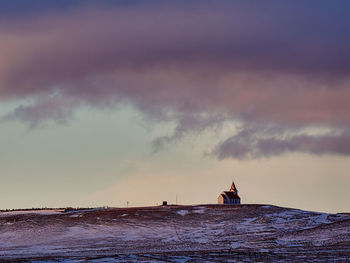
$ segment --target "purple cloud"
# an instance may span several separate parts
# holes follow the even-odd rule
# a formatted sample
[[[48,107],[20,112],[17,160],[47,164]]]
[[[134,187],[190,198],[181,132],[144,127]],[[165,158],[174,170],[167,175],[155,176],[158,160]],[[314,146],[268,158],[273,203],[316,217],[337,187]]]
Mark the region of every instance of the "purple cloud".
[[[227,158],[231,158],[243,160],[246,159],[255,159],[263,157],[267,157],[278,156],[283,154],[296,152],[317,155],[323,155],[327,154],[336,155],[350,155],[350,133],[346,130],[339,132],[332,132],[327,134],[317,135],[302,134],[294,135],[282,135],[281,133],[271,134],[273,135],[262,134],[256,131],[252,132],[245,130],[227,139],[221,143],[213,150],[211,154],[218,157],[221,160]]]
[[[0,123],[17,120],[29,124],[30,129],[36,128],[39,126],[44,125],[51,121],[57,124],[65,124],[73,118],[73,108],[77,106],[74,101],[70,101],[57,95],[49,98],[44,98],[36,100],[34,103],[26,105],[20,105],[16,107],[13,111],[7,114],[0,119]]]
[[[300,151],[315,154],[339,154],[348,155],[348,151],[335,147],[329,140],[347,140],[345,135],[350,123],[350,78],[350,31],[346,22],[347,14],[341,6],[320,1],[318,5],[300,2],[246,2],[242,3],[203,1],[190,5],[183,2],[166,2],[161,5],[133,5],[121,8],[81,6],[68,12],[56,13],[52,11],[19,19],[8,18],[0,21],[0,101],[30,99],[34,104],[19,106],[2,119],[28,122],[32,127],[51,121],[61,123],[69,120],[78,106],[85,105],[98,109],[115,107],[121,103],[129,103],[154,121],[176,121],[178,125],[173,135],[157,138],[153,143],[155,148],[176,140],[190,132],[200,132],[211,127],[217,127],[226,122],[238,122],[245,128],[263,123],[283,127],[283,131],[274,133],[274,137],[260,138],[260,130],[250,135],[250,140],[238,133],[226,140],[213,151],[219,159],[228,158],[254,158]],[[298,135],[302,129],[317,126],[341,131],[342,135],[336,136],[330,133],[322,136]],[[286,131],[291,128],[295,134],[283,138]],[[60,94],[56,99],[52,94]]]

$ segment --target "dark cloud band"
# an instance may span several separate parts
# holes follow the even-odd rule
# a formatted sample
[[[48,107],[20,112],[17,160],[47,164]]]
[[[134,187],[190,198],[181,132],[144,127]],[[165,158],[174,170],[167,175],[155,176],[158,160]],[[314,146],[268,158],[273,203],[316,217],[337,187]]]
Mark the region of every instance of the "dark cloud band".
[[[170,2],[143,4],[137,1],[130,5],[119,4],[109,6],[102,3],[97,7],[90,4],[78,4],[67,12],[55,12],[55,8],[41,10],[40,14],[19,19],[9,18],[0,20],[0,97],[2,101],[29,98],[33,103],[29,105],[21,105],[1,119],[27,121],[33,127],[52,120],[61,123],[68,121],[77,106],[87,105],[97,108],[113,107],[122,102],[130,103],[150,118],[160,121],[175,120],[179,124],[173,136],[159,138],[153,142],[157,148],[191,132],[199,132],[227,121],[236,121],[247,128],[262,123],[284,127],[283,132],[275,133],[273,137],[260,138],[258,130],[248,138],[236,134],[212,151],[221,159],[228,157],[242,159],[276,155],[286,152],[305,152],[313,154],[349,154],[346,132],[341,135],[327,134],[322,136],[306,135],[296,135],[301,130],[315,125],[342,131],[349,126],[350,118],[349,90],[350,56],[350,32],[347,21],[347,2],[340,1],[336,3],[319,1],[315,2],[246,1],[242,2],[222,1]],[[291,126],[296,134],[280,139]],[[342,140],[346,149],[340,148]]]

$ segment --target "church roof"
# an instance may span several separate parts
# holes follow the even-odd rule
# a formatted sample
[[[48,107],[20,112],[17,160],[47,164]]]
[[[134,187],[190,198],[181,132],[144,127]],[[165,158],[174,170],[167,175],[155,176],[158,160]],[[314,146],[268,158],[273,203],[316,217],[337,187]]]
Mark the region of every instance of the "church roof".
[[[231,199],[240,199],[240,198],[237,194],[233,194],[235,193],[231,191],[226,191],[224,192],[226,196],[227,196]]]

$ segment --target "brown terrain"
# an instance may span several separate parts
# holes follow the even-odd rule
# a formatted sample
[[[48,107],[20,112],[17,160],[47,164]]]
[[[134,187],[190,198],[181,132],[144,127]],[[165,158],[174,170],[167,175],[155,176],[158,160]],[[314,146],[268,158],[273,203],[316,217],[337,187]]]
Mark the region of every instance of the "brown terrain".
[[[204,262],[350,262],[350,214],[331,214],[311,212],[268,205],[198,205],[196,206],[164,206],[152,207],[95,209],[64,211],[47,210],[0,212],[0,262]]]

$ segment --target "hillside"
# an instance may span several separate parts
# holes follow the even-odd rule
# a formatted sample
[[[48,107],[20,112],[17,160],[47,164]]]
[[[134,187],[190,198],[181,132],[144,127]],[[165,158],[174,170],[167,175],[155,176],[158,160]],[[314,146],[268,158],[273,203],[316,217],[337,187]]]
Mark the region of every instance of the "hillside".
[[[312,212],[266,205],[201,205],[197,206],[178,206],[98,209],[65,212],[50,210],[45,211],[0,212],[0,262],[21,262],[26,261],[49,262],[102,262],[201,262],[205,259],[210,261],[239,262],[261,261],[266,262],[345,262],[350,259],[350,214],[329,214]]]

